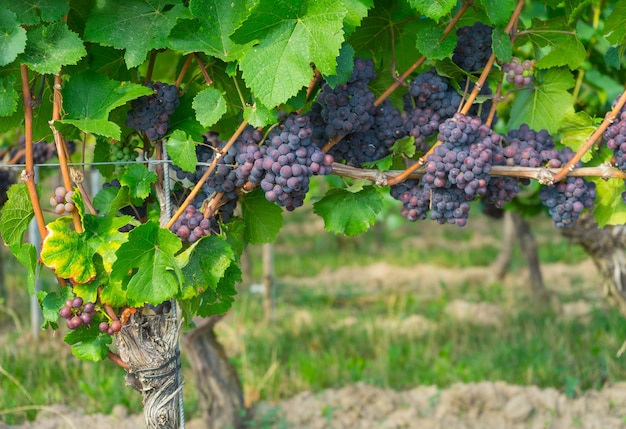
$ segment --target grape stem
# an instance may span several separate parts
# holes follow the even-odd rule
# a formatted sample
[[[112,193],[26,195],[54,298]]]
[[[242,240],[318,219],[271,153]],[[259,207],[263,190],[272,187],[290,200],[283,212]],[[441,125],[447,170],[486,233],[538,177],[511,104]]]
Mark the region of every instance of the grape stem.
[[[615,121],[626,101],[626,89],[620,96],[612,110],[608,112],[600,126],[588,137],[584,144],[576,153],[569,162],[562,167],[554,176],[554,182],[558,182],[568,175],[568,172],[573,170],[575,165],[576,165],[587,151],[595,144],[598,139],[600,139],[605,130]]]
[[[109,351],[107,355],[107,358],[119,366],[126,370],[129,370],[130,368],[121,358],[118,354],[116,354],[111,351]]]
[[[198,53],[192,53],[193,57],[198,65],[208,87],[209,86],[213,84],[213,82],[204,65]]]
[[[193,59],[194,59],[194,54],[189,54],[191,55],[188,55],[184,64],[179,74],[175,83],[176,88],[180,88],[180,87]]]
[[[146,84],[150,83],[156,59],[156,57],[158,53],[157,51],[152,51],[150,55],[149,62],[147,68],[145,77],[144,82]]]
[[[21,64],[20,67],[23,96],[25,127],[25,180],[27,188],[42,241],[46,237],[48,232],[38,196],[35,182],[33,153],[32,102],[32,97],[29,85],[28,70],[27,65]]]
[[[58,131],[54,126],[54,122],[61,119],[60,113],[62,109],[61,84],[61,72],[54,76],[53,97],[53,105],[52,118],[49,124],[53,134],[65,189],[68,191],[73,188],[68,163],[67,150],[64,137]],[[72,211],[72,217],[76,233],[83,233],[83,227],[77,210]]]
[[[406,172],[406,170],[396,170],[382,171],[374,169],[366,169],[348,166],[344,164],[336,163],[332,164],[333,174],[342,177],[367,180],[382,186],[388,186],[392,185],[392,180]],[[559,167],[551,169],[540,167],[502,166],[492,166],[489,175],[494,176],[511,177],[533,179],[537,180],[540,175],[544,175],[545,173],[554,174],[559,171]],[[567,176],[572,177],[600,177],[606,180],[610,178],[626,179],[626,172],[605,164],[597,167],[585,167],[577,168],[567,172]],[[418,170],[418,165],[406,179],[420,179],[424,174],[424,170]]]

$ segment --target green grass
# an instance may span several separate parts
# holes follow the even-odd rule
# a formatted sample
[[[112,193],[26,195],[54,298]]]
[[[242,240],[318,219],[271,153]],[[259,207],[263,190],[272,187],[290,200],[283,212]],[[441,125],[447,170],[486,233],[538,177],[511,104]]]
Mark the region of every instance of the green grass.
[[[440,226],[430,222],[404,223],[400,228],[383,233],[376,229],[355,238],[338,238],[314,228],[303,228],[313,219],[304,211],[285,215],[285,229],[276,242],[276,319],[265,325],[261,298],[243,287],[228,318],[218,324],[218,333],[241,377],[248,400],[278,400],[305,390],[319,390],[361,381],[396,389],[407,389],[419,385],[432,384],[444,387],[456,382],[496,381],[554,387],[571,396],[626,377],[626,359],[615,356],[626,336],[626,323],[615,309],[596,307],[586,323],[563,320],[550,310],[533,305],[526,290],[514,298],[507,282],[440,284],[438,294],[426,297],[408,288],[382,293],[350,283],[339,287],[307,287],[286,282],[283,278],[307,277],[346,266],[365,266],[380,261],[409,268],[422,263],[438,267],[489,266],[498,254],[501,237],[499,223],[476,216],[475,227]],[[87,413],[108,412],[119,403],[133,412],[141,412],[141,395],[124,386],[123,371],[108,361],[96,364],[76,360],[62,341],[62,332],[43,331],[40,341],[28,337],[28,299],[14,261],[6,261],[7,297],[0,305],[0,421],[11,423],[34,418],[37,406],[60,404],[82,407]],[[506,316],[499,327],[481,327],[455,321],[445,314],[446,305],[456,299],[494,303],[504,307]],[[561,237],[547,221],[533,222],[542,261],[578,264],[586,258],[584,252]],[[183,354],[184,391],[187,414],[196,415],[199,402],[190,368]],[[416,314],[433,322],[433,328],[418,335],[403,334],[392,325]],[[562,301],[589,298],[583,286],[576,284],[558,297]],[[250,279],[261,278],[260,247],[249,250],[254,263]],[[526,265],[516,248],[512,268],[514,277]]]

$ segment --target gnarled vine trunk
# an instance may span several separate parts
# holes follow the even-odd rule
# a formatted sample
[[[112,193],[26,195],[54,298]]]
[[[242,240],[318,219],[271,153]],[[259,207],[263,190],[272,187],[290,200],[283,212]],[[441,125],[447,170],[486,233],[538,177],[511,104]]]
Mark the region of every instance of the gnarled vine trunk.
[[[179,411],[178,392],[181,387],[178,382],[178,344],[180,324],[177,320],[167,315],[143,315],[138,312],[131,316],[128,322],[123,325],[122,329],[116,336],[116,342],[120,357],[128,366],[126,378],[127,384],[143,394],[144,414],[147,429],[179,429]]]
[[[580,244],[592,258],[602,278],[603,291],[610,301],[619,308],[620,312],[626,317],[626,225],[607,226],[601,229],[596,224],[592,215],[586,213],[572,226],[562,230],[563,235],[570,238],[576,243]]]
[[[245,416],[245,407],[242,387],[235,368],[228,359],[225,349],[218,340],[214,330],[215,324],[220,320],[222,316],[213,316],[208,318],[196,320],[197,327],[191,332],[183,337],[187,356],[194,372],[196,388],[199,392],[207,429],[219,429],[228,428],[237,429],[243,427]]]

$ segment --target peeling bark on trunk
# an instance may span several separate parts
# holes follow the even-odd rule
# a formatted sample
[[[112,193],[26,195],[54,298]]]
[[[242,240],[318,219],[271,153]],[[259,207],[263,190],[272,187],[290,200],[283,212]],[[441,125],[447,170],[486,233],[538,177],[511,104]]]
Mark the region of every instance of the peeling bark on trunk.
[[[591,214],[585,213],[572,227],[562,229],[563,235],[571,239],[576,243],[580,244],[592,258],[602,278],[603,291],[613,305],[617,306],[622,314],[626,317],[626,225],[608,226],[602,229],[598,228]]]
[[[115,337],[120,357],[129,367],[126,377],[127,384],[140,392],[143,396],[144,414],[147,429],[179,429],[179,412],[178,391],[182,386],[178,386],[177,369],[177,355],[180,326],[178,321],[166,315],[154,315],[146,316],[138,312],[130,316],[129,320]]]
[[[200,395],[200,403],[206,408],[203,410],[208,429],[219,429],[228,428],[237,429],[243,427],[245,415],[245,408],[242,388],[236,370],[229,360],[223,347],[219,342],[214,331],[215,324],[220,320],[222,316],[213,316],[206,319],[197,320],[197,328],[183,337],[186,351],[195,377],[196,386]]]

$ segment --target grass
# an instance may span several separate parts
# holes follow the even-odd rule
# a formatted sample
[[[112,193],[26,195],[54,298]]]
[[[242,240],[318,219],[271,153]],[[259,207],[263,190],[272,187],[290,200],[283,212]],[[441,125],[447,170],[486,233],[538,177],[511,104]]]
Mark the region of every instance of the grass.
[[[438,293],[426,296],[408,288],[378,291],[351,284],[334,288],[306,286],[281,279],[313,276],[345,266],[363,266],[382,261],[407,268],[422,264],[448,268],[487,267],[496,258],[501,240],[499,227],[490,227],[494,222],[475,215],[475,227],[438,226],[427,222],[408,224],[384,233],[375,229],[357,238],[337,238],[310,225],[313,221],[306,212],[296,211],[285,218],[285,227],[276,244],[276,317],[272,323],[265,324],[261,297],[243,286],[231,312],[218,326],[218,333],[241,377],[248,403],[260,400],[276,401],[304,390],[319,390],[361,381],[400,390],[430,384],[445,387],[454,383],[502,380],[511,383],[554,387],[571,396],[626,378],[626,360],[615,356],[626,336],[626,327],[620,313],[599,301],[586,322],[562,319],[552,310],[533,305],[526,291],[516,291],[513,299],[509,283],[464,281],[458,284],[440,283]],[[124,385],[123,372],[110,362],[95,364],[77,361],[62,340],[62,333],[44,332],[36,342],[28,334],[28,298],[21,288],[20,271],[12,260],[4,267],[8,275],[6,302],[0,304],[0,422],[16,423],[36,416],[36,406],[59,404],[82,407],[87,413],[109,413],[115,405],[125,405],[132,413],[141,412],[141,396]],[[577,264],[585,259],[584,251],[563,239],[548,222],[533,222],[542,261]],[[505,317],[497,327],[481,327],[451,319],[445,312],[446,305],[457,299],[494,303],[505,309]],[[184,390],[187,415],[196,416],[199,402],[188,363],[183,358]],[[398,323],[420,315],[432,324],[428,330],[401,332]],[[563,302],[589,298],[589,290],[577,283],[558,296]],[[252,248],[248,255],[254,263],[248,279],[260,278],[260,248]],[[526,266],[516,248],[512,269],[514,277]],[[18,411],[22,407],[34,407],[27,411]],[[11,308],[14,315],[1,310]]]

